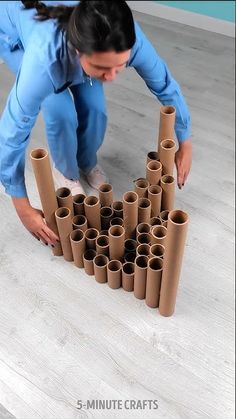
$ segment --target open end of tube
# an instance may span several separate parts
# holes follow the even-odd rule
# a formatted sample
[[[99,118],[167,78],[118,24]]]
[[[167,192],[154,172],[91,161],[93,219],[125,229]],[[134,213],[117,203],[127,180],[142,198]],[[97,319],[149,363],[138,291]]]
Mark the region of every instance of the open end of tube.
[[[123,226],[123,219],[118,217],[116,217],[112,219],[110,223],[111,227],[112,226],[118,225]]]
[[[155,160],[151,160],[147,165],[148,169],[153,171],[160,170],[162,166],[160,162]]]
[[[94,264],[97,266],[102,267],[107,265],[108,259],[105,255],[97,255],[94,259]]]
[[[72,220],[72,224],[78,226],[84,225],[86,222],[86,217],[82,215],[77,215],[75,216],[74,216]]]
[[[162,238],[166,236],[167,232],[167,228],[163,226],[156,226],[158,227],[154,227],[152,231],[153,236],[155,236],[157,238]]]
[[[98,237],[97,240],[97,244],[101,247],[105,247],[109,245],[109,239],[106,235],[102,235]]]
[[[84,237],[84,234],[82,230],[75,230],[71,232],[70,236],[72,241],[77,242],[81,241]]]
[[[124,235],[124,228],[121,226],[115,225],[117,226],[114,226],[110,227],[109,232],[111,236],[116,236],[114,237],[121,236],[123,233]]]
[[[124,258],[125,260],[125,262],[131,262],[133,263],[135,261],[136,255],[134,252],[128,252],[130,253],[126,253]]]
[[[151,185],[148,189],[148,193],[155,195],[160,194],[162,191],[161,187],[158,185]]]
[[[149,244],[151,241],[151,237],[149,233],[141,233],[138,237],[137,239],[140,244]]]
[[[166,140],[161,141],[161,146],[165,149],[171,149],[175,147],[175,142],[173,140],[169,139],[164,139]]]
[[[99,191],[106,193],[104,192],[110,192],[112,189],[112,185],[108,184],[103,184],[99,187]]]
[[[165,247],[163,245],[159,244],[155,244],[151,246],[150,251],[154,256],[158,257],[162,257],[164,255]]]
[[[66,197],[70,196],[71,192],[69,188],[65,187],[63,187],[58,189],[57,188],[56,195],[57,197],[64,198],[68,198]]]
[[[102,207],[100,211],[101,216],[104,217],[109,217],[113,214],[113,210],[109,207]]]
[[[149,256],[150,252],[150,248],[149,244],[142,244],[138,246],[137,249],[137,254],[140,255]]]
[[[141,189],[146,189],[148,187],[149,183],[147,180],[143,179],[140,179],[135,182],[136,187],[140,188]]]
[[[170,184],[174,182],[174,177],[170,175],[164,175],[163,177],[162,175],[161,181],[166,184]]]
[[[34,149],[36,150],[32,150],[30,156],[31,154],[31,158],[38,160],[45,158],[47,155],[48,157],[48,153],[46,149]]]
[[[95,196],[88,196],[90,197],[86,197],[84,201],[85,204],[89,206],[93,206],[97,204],[98,202],[98,198]]]
[[[135,267],[134,263],[130,262],[126,262],[123,266],[123,272],[127,274],[133,274],[134,272],[134,267]]]
[[[188,222],[188,214],[185,212],[181,210],[174,210],[169,212],[168,219],[170,219],[173,223],[178,224],[186,224],[184,223]]]
[[[153,226],[160,225],[162,224],[160,218],[158,217],[152,217],[150,220],[150,225]]]
[[[139,256],[137,256],[135,260],[136,265],[141,268],[146,268],[148,265],[148,260],[149,260],[147,256],[141,255]]]
[[[99,234],[101,236],[107,236],[108,238],[108,230],[101,230]]]
[[[83,255],[85,260],[90,261],[92,261],[96,255],[96,251],[92,249],[89,249],[85,251],[84,255]]]
[[[165,210],[160,213],[160,217],[163,221],[167,221],[168,220],[168,216],[169,212],[168,210]]]
[[[64,218],[69,216],[71,212],[70,209],[69,209],[65,207],[60,207],[62,208],[58,208],[56,211],[56,216],[59,218]]]
[[[84,201],[86,197],[84,194],[78,194],[73,197],[73,202],[76,204],[82,204]]]
[[[158,160],[159,156],[158,157],[158,152],[154,151],[150,151],[147,155],[148,158],[152,160]]]
[[[125,245],[125,250],[129,252],[135,251],[137,246],[137,242],[135,240],[131,239],[126,239],[125,242],[124,247]]]
[[[170,114],[168,115],[175,113],[175,107],[171,106],[162,106],[160,110],[161,113],[166,114]]]
[[[157,257],[152,257],[154,258],[149,259],[149,267],[153,270],[158,271],[162,269],[163,267],[163,260]]]
[[[140,208],[147,208],[151,206],[151,201],[147,198],[142,198],[140,199],[139,200],[139,204],[138,204]]]
[[[149,233],[150,231],[150,225],[146,223],[140,223],[137,227],[137,233],[141,234],[142,233]]]
[[[89,228],[91,229],[87,229],[85,233],[85,237],[88,239],[93,239],[97,238],[99,234],[98,230],[97,230],[93,228]]]
[[[126,192],[123,197],[124,201],[128,203],[133,203],[137,201],[138,200],[138,196],[135,192],[129,191],[131,192]]]
[[[111,271],[115,272],[120,270],[122,266],[121,262],[117,260],[113,260],[109,262],[108,265],[108,269]]]
[[[112,205],[113,209],[119,211],[123,210],[123,202],[121,201],[114,201]]]

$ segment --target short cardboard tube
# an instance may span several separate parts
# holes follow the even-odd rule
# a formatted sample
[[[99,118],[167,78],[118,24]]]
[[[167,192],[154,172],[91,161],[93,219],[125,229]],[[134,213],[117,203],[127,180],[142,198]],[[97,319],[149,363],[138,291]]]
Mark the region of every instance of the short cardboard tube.
[[[148,188],[148,198],[151,202],[151,217],[155,217],[160,215],[161,208],[162,194],[162,188],[158,185],[153,185]]]
[[[108,258],[109,256],[109,237],[105,235],[99,235],[96,239],[96,250],[97,254],[102,254],[107,256]]]
[[[165,245],[166,240],[167,236],[167,228],[162,225],[154,226],[151,231],[151,244],[156,244],[161,243],[159,244]]]
[[[58,229],[61,244],[63,252],[64,259],[67,261],[73,261],[73,257],[70,239],[70,234],[72,230],[72,225],[71,212],[69,208],[63,207],[59,207],[55,212],[56,221]]]
[[[125,253],[124,260],[124,262],[132,262],[134,263],[136,257],[136,253],[130,252],[129,253]]]
[[[151,243],[152,237],[150,233],[142,233],[138,235],[137,240],[138,245],[142,244],[146,244],[150,245]]]
[[[122,286],[124,290],[129,292],[133,291],[134,287],[134,270],[135,266],[134,263],[130,262],[127,262],[123,265],[122,270]]]
[[[99,232],[101,229],[101,222],[100,211],[101,205],[98,198],[95,196],[89,196],[85,198],[84,203],[85,215],[87,219],[89,228],[96,228]]]
[[[96,250],[96,239],[97,239],[99,235],[99,231],[97,229],[93,228],[90,228],[85,231],[85,237],[86,247],[87,249],[91,249]]]
[[[149,182],[150,185],[158,185],[159,182],[161,177],[162,171],[162,166],[161,162],[155,160],[151,160],[146,166],[146,177]]]
[[[138,245],[136,250],[137,256],[149,256],[150,254],[150,245],[148,244],[142,244]]]
[[[74,211],[74,215],[83,215],[85,214],[84,207],[84,201],[86,197],[86,195],[82,194],[78,194],[74,196],[73,197],[73,203]]]
[[[86,274],[91,276],[94,275],[94,268],[93,259],[94,259],[96,255],[96,251],[92,249],[89,249],[85,251],[83,255],[83,261],[84,267]]]
[[[139,198],[138,205],[138,223],[149,223],[151,216],[151,201],[147,198]]]
[[[112,218],[110,222],[110,226],[117,225],[119,225],[124,226],[124,222],[122,218],[118,217],[114,217],[116,218]]]
[[[125,253],[134,252],[136,252],[137,245],[137,241],[133,239],[126,239],[124,243]]]
[[[151,244],[150,251],[150,256],[153,257],[158,257],[163,258],[164,256],[165,251],[165,247],[161,244],[153,244],[152,246]]]
[[[166,174],[173,175],[174,165],[175,159],[176,145],[174,140],[170,139],[165,139],[161,141],[159,151],[160,161],[162,164],[162,174],[164,175]]]
[[[174,139],[175,132],[174,134],[175,119],[176,111],[174,106],[168,105],[164,105],[166,106],[161,106],[160,111],[159,129],[158,142],[157,150],[159,151],[160,149],[160,144],[162,140],[167,139]]]
[[[112,219],[113,215],[113,209],[110,207],[104,206],[100,209],[101,221],[101,228],[104,230],[108,230],[110,226],[110,223]]]
[[[111,206],[112,210],[113,208],[114,217],[115,217],[123,218],[123,202],[121,201],[114,201]]]
[[[159,160],[159,155],[157,151],[151,151],[147,153],[146,164],[147,164],[152,160]]]
[[[85,232],[88,228],[87,220],[85,216],[83,215],[75,215],[72,219],[72,225],[74,230],[79,229]]]
[[[58,205],[58,207],[66,207],[70,209],[71,213],[71,217],[73,218],[74,214],[73,202],[73,198],[70,189],[66,187],[62,187],[57,189],[56,194]]]
[[[112,185],[108,183],[101,184],[98,190],[99,192],[99,197],[100,203],[102,207],[109,207],[112,205],[113,199],[113,190]]]
[[[125,238],[135,238],[136,228],[136,227],[138,223],[138,196],[136,192],[132,191],[127,191],[123,196],[123,210],[124,222],[125,234]]]
[[[144,198],[148,196],[147,192],[149,185],[149,183],[147,179],[143,178],[140,178],[135,181],[134,182],[134,190],[137,194],[139,197],[140,198]]]
[[[161,182],[160,182],[162,190],[162,194],[161,209],[162,211],[165,210],[171,211],[174,207],[175,189],[175,184],[174,177],[170,175],[165,175],[161,177]]]
[[[150,233],[151,227],[149,223],[139,223],[136,229],[136,236],[137,236],[142,233]]]
[[[82,230],[76,229],[78,230],[73,230],[70,234],[70,239],[72,251],[73,255],[74,263],[78,268],[82,268],[84,267],[83,260],[83,255],[86,249],[85,238],[84,232]]]
[[[159,303],[160,293],[161,281],[163,265],[163,261],[162,259],[157,257],[152,257],[154,258],[149,259],[147,271],[146,293],[146,303],[149,307],[154,308],[158,307]]]
[[[144,299],[146,294],[146,282],[147,270],[148,262],[149,260],[147,256],[137,256],[135,260],[134,282],[134,294],[136,298],[140,299]]]
[[[125,249],[124,245],[125,239],[125,232],[124,227],[117,225],[113,226],[111,226],[108,231],[109,239],[109,249],[110,259],[118,260],[122,260],[124,255]]]
[[[96,256],[95,257],[93,261],[94,265],[94,270],[95,280],[99,283],[103,283],[107,282],[107,267],[109,260],[107,256],[101,254]]]
[[[167,227],[168,218],[169,210],[163,210],[165,211],[161,211],[160,216],[161,221],[162,225],[165,225],[163,226]]]
[[[121,281],[122,263],[118,260],[112,260],[108,263],[107,268],[107,278],[109,287],[113,289],[117,289],[121,287]]]
[[[152,217],[150,220],[150,226],[152,227],[158,225],[162,225],[162,221],[161,221],[160,217]]]

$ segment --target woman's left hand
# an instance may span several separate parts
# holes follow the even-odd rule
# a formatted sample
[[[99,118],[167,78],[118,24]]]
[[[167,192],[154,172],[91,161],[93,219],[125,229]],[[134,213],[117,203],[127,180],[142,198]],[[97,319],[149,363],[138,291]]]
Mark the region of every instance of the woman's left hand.
[[[184,186],[191,168],[192,158],[192,142],[189,138],[189,140],[185,140],[184,142],[179,144],[179,148],[175,155],[175,161],[177,172],[177,183],[180,190],[183,186]]]

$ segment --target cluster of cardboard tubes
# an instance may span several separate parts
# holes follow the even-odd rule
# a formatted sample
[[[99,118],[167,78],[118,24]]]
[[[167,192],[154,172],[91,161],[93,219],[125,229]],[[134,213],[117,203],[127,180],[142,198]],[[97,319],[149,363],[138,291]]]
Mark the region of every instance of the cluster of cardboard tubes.
[[[60,243],[52,249],[55,256],[63,255],[66,261],[73,261],[78,268],[84,268],[87,275],[94,275],[97,282],[102,283],[108,283],[110,288],[115,289],[122,287],[127,291],[134,292],[134,296],[139,299],[144,299],[147,305],[152,308],[158,308],[161,315],[170,316],[174,313],[183,255],[188,227],[188,214],[182,210],[174,209],[174,193],[175,187],[173,174],[175,150],[174,133],[175,109],[170,106],[162,106],[160,114],[160,119],[158,145],[158,151],[148,152],[146,166],[146,177],[134,180],[134,191],[125,192],[121,201],[113,201],[113,186],[107,183],[100,186],[98,197],[80,194],[72,197],[70,190],[66,187],[55,190],[48,153],[46,149],[34,149],[30,155],[46,223],[60,237]]]

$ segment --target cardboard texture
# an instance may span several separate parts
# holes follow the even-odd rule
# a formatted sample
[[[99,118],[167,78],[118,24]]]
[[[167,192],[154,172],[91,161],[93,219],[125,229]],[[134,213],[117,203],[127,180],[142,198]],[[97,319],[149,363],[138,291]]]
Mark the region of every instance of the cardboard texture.
[[[109,237],[105,235],[99,235],[96,239],[96,251],[97,255],[102,254],[108,257],[109,259]]]
[[[135,238],[136,231],[136,227],[138,223],[138,196],[136,192],[132,191],[127,191],[123,196],[123,210],[124,222],[125,234],[125,238]]]
[[[159,129],[158,140],[157,150],[159,153],[160,144],[162,140],[169,139],[173,139],[174,141],[174,131],[175,121],[176,111],[174,106],[161,106],[160,111]]]
[[[162,173],[162,166],[161,162],[155,160],[151,160],[146,166],[146,178],[151,186],[152,185],[157,185],[159,184]]]
[[[117,289],[121,287],[121,280],[122,264],[120,261],[116,260],[112,260],[108,263],[107,268],[107,279],[109,287],[113,289]]]
[[[109,260],[107,256],[101,254],[96,256],[95,257],[93,261],[94,265],[94,270],[95,280],[99,283],[106,283],[107,281],[107,267]]]
[[[151,201],[147,198],[139,198],[138,203],[138,223],[149,223],[151,216]]]
[[[134,263],[130,262],[127,262],[123,265],[122,270],[122,286],[125,291],[132,292],[134,288],[134,267],[135,267]]]
[[[99,200],[96,196],[89,196],[85,198],[84,203],[85,215],[87,219],[89,229],[90,228],[96,228],[99,232],[101,229],[101,225],[100,210],[101,206]]]
[[[100,209],[101,223],[101,228],[104,230],[108,230],[110,227],[110,223],[113,217],[113,209],[110,207],[105,206]]]
[[[84,252],[83,257],[84,271],[85,269],[86,274],[91,276],[94,275],[94,268],[93,259],[94,259],[96,255],[96,251],[93,249],[89,249]]]
[[[163,245],[159,243],[160,244],[154,244],[150,246],[150,257],[158,257],[163,259],[165,251],[165,246],[163,246]]]
[[[148,188],[148,198],[151,202],[151,218],[159,216],[161,210],[162,194],[162,188],[158,185],[153,185]]]
[[[177,292],[179,281],[185,245],[189,220],[188,214],[186,212],[177,209],[170,212],[168,218],[168,225],[167,230],[168,230],[163,267],[162,282],[160,296],[159,310],[161,315],[166,316],[170,316],[174,313],[176,301]]]
[[[162,165],[162,175],[166,174],[171,175],[173,175],[174,165],[175,159],[176,145],[174,140],[170,139],[161,140],[159,152],[160,157],[160,161]]]
[[[79,229],[85,232],[88,228],[87,220],[85,216],[83,215],[75,215],[72,219],[72,225],[74,230]]]
[[[175,189],[175,184],[174,177],[170,175],[165,175],[161,177],[161,182],[160,182],[162,190],[161,210],[167,210],[171,211],[174,207]]]
[[[58,206],[54,185],[51,168],[50,162],[47,150],[43,149],[35,149],[31,151],[30,156],[31,162],[33,169],[39,194],[43,212],[47,226],[59,237],[55,216],[55,212]],[[52,249],[54,256],[60,256],[63,254],[60,242]]]
[[[159,161],[159,155],[157,151],[151,151],[149,152],[148,152],[146,160],[146,166],[151,160],[155,160]]]
[[[162,226],[154,226],[151,231],[151,244],[161,244],[165,246],[166,241],[167,237],[167,228],[161,225]]]
[[[82,194],[78,194],[74,196],[73,197],[73,203],[74,211],[74,215],[85,215],[84,206],[84,201],[86,197],[86,195]]]
[[[107,183],[105,183],[100,186],[98,190],[99,192],[99,200],[102,207],[109,207],[112,205],[113,201],[113,189],[111,184]]]
[[[149,259],[147,271],[146,292],[146,297],[145,301],[148,306],[152,308],[155,308],[159,306],[160,291],[163,265],[163,261],[162,259],[157,257],[152,257],[154,258]]]
[[[64,259],[67,261],[73,261],[73,257],[70,239],[70,234],[72,230],[72,222],[71,213],[69,209],[65,207],[60,207],[62,208],[58,208],[55,212],[56,221],[61,244],[63,252]]]
[[[99,235],[99,231],[97,229],[93,228],[90,228],[85,231],[85,237],[86,249],[92,249],[96,250],[96,239],[97,239]]]
[[[139,198],[147,198],[148,194],[148,192],[147,191],[150,184],[149,184],[148,180],[144,178],[141,178],[134,181],[134,190],[137,194]]]
[[[149,260],[147,256],[137,256],[135,260],[134,282],[134,296],[139,299],[144,299],[146,295],[146,282],[147,272],[148,260]]]
[[[137,256],[149,256],[150,254],[150,245],[148,244],[141,244],[137,246],[136,252]]]
[[[58,207],[64,207],[69,208],[71,213],[71,215],[72,219],[74,215],[73,200],[72,195],[70,189],[66,187],[61,187],[63,188],[59,188],[56,190],[56,194],[58,205]]]
[[[161,211],[160,215],[160,219],[163,226],[167,227],[168,218],[169,210],[163,210],[165,211]]]
[[[83,255],[86,249],[85,238],[84,232],[81,230],[76,229],[78,230],[73,230],[70,234],[70,239],[73,257],[75,266],[79,268],[83,268],[84,267],[83,260]]]
[[[109,240],[109,249],[110,259],[118,260],[122,260],[124,256],[125,246],[124,248],[125,236],[125,232],[124,227],[120,226],[113,226],[108,229]]]
[[[114,201],[111,206],[112,210],[113,208],[114,217],[118,217],[123,219],[123,202],[121,201]]]

